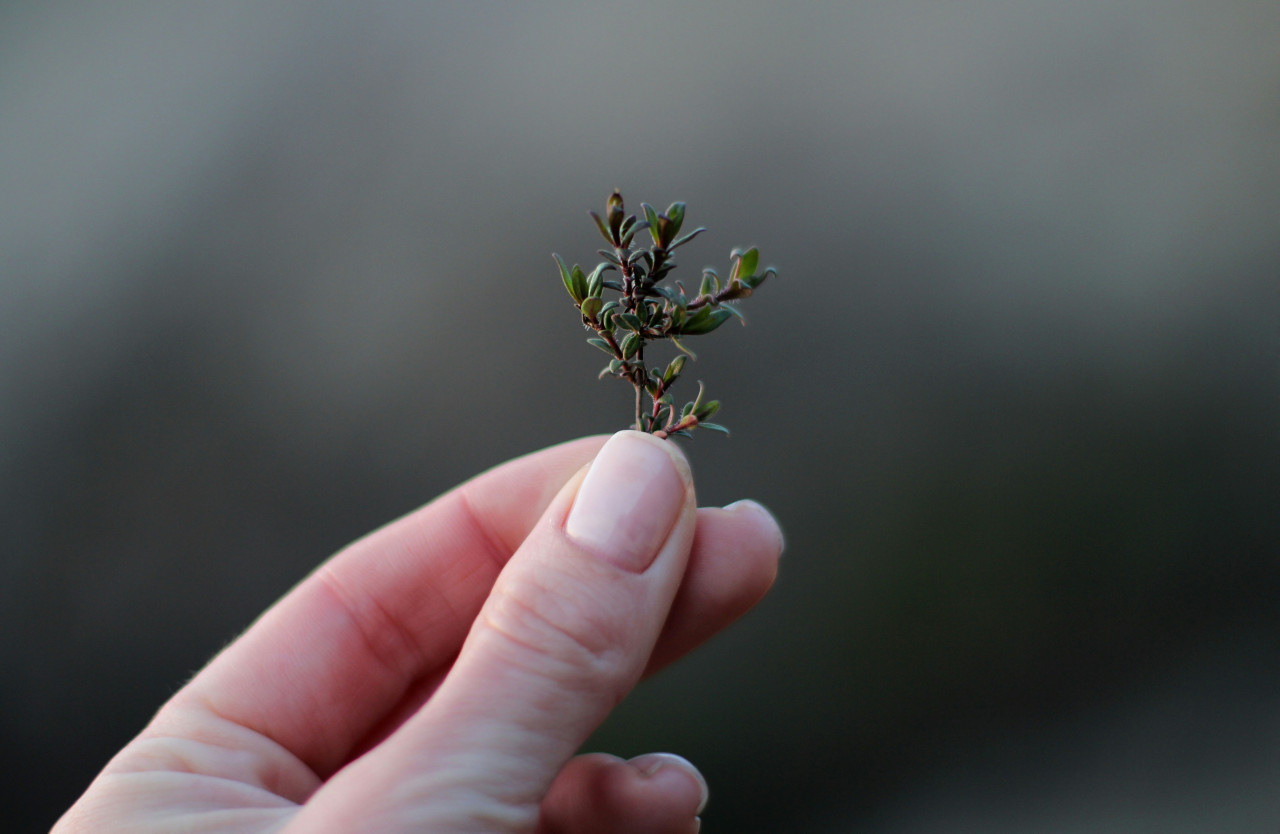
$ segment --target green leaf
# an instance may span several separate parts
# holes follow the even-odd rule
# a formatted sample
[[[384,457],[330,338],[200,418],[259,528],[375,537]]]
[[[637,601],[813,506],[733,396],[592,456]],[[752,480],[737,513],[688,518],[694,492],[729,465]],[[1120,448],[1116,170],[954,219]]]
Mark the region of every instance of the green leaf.
[[[729,430],[722,425],[714,423],[700,421],[698,424],[698,428],[703,429],[709,429],[713,431],[720,432],[726,435],[730,434]]]
[[[580,304],[582,300],[582,296],[576,293],[574,283],[571,272],[564,262],[558,254],[553,253],[553,257],[556,261],[565,287],[567,291],[576,303]]]
[[[646,217],[651,237],[655,245],[661,246],[659,238],[659,221],[658,216],[654,208],[646,203],[642,203],[641,207]]]
[[[589,211],[588,213],[595,223],[600,232],[607,242],[611,244],[613,243],[612,239],[604,222],[599,215],[593,211]]]
[[[687,357],[681,354],[673,358],[667,367],[663,377],[664,381],[669,384],[675,380],[682,371],[687,361]]]
[[[738,256],[730,276],[730,283],[735,278],[741,280],[755,275],[759,260],[758,248],[752,247],[744,251],[735,250]]]
[[[676,347],[690,358],[696,361],[696,354],[683,345],[675,336],[668,333],[668,337],[670,340]]]
[[[635,315],[631,313],[619,313],[614,317],[618,322],[632,331],[639,331],[642,326],[640,319]]]
[[[629,247],[632,243],[636,234],[642,230],[648,228],[647,223],[640,222],[636,224],[623,234],[622,239],[622,245],[625,247]]]
[[[706,317],[696,316],[687,321],[680,329],[679,335],[700,335],[712,332],[734,315],[722,307],[712,310],[708,307],[702,307],[699,312],[707,311]]]
[[[612,266],[606,263],[600,263],[593,271],[587,280],[587,291],[588,296],[599,298],[602,294],[603,288],[603,273],[609,269],[613,269]]]
[[[718,274],[712,268],[704,268],[699,290],[699,295],[711,295],[717,292],[720,287],[720,282]]]
[[[661,317],[661,311],[662,307],[656,302],[649,300],[644,300],[640,308],[642,322],[647,326],[651,325]]]
[[[602,300],[598,297],[588,297],[583,300],[580,307],[582,314],[586,319],[591,320],[596,319],[603,305]]]
[[[623,340],[620,346],[622,352],[625,359],[629,359],[633,357],[644,343],[639,334],[634,332],[628,334]]]
[[[698,381],[699,389],[698,394],[693,402],[688,404],[688,410],[681,415],[686,417],[689,413],[696,412],[701,405],[702,398],[705,391],[704,383],[700,380]]]
[[[660,296],[675,304],[680,305],[687,304],[687,300],[673,287],[661,285],[655,285],[647,288],[646,292],[652,294]]]
[[[718,306],[717,309],[724,310],[737,318],[745,326],[746,323],[742,313],[737,309],[736,305],[726,303]]]
[[[719,410],[720,404],[718,400],[713,400],[695,408],[694,414],[700,422],[706,419],[710,419]]]
[[[670,219],[664,215],[659,215],[658,220],[658,235],[655,243],[660,248],[666,248],[669,244],[674,236],[673,225]]]
[[[766,269],[763,273],[748,277],[742,280],[744,285],[752,289],[757,287],[764,282],[766,278],[777,275],[777,270],[771,267]]]
[[[615,356],[612,348],[605,339],[597,338],[588,338],[587,342],[605,352],[611,356]]]
[[[668,241],[678,235],[684,219],[686,204],[682,202],[673,202],[667,210],[666,216],[670,221],[670,234]]]
[[[575,297],[580,300],[586,298],[588,293],[588,286],[586,277],[579,265],[574,264],[571,271],[571,277],[576,295]]]
[[[700,227],[696,229],[672,242],[668,249],[673,250],[692,240],[707,229],[704,227]]]

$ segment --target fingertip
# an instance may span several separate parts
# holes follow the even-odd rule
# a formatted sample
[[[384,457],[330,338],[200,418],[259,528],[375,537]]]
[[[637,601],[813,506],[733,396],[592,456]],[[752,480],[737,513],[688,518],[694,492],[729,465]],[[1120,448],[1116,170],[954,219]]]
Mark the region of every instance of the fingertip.
[[[578,546],[620,567],[638,573],[646,571],[665,545],[682,513],[691,509],[691,476],[687,462],[673,445],[642,432],[624,431],[614,435],[600,450],[581,483],[563,527],[565,535]]]
[[[776,554],[780,557],[785,551],[786,547],[785,536],[775,516],[761,504],[751,499],[743,499],[724,506],[725,511],[750,519],[757,526],[761,533],[776,542]]]
[[[626,761],[606,754],[592,753],[575,757],[559,773],[541,806],[541,830],[569,834],[691,834],[699,829],[699,814],[705,806],[707,794],[705,781],[695,767],[682,757],[667,753],[646,754]]]
[[[673,753],[651,753],[632,758],[626,763],[639,770],[648,780],[677,778],[684,781],[686,788],[684,792],[686,796],[696,796],[697,800],[692,815],[700,814],[706,807],[709,797],[709,788],[705,779],[697,768],[685,758]],[[676,797],[680,792],[673,787],[666,790],[668,796]],[[688,786],[692,786],[697,793],[688,792]],[[679,803],[673,800],[673,805]]]

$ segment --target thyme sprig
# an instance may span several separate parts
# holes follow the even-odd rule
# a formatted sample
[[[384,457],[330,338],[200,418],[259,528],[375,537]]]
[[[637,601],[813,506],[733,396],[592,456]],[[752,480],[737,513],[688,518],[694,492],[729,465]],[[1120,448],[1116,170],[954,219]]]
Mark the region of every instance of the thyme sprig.
[[[579,313],[583,326],[595,334],[586,340],[610,356],[609,364],[600,372],[600,378],[611,376],[628,381],[635,390],[635,414],[632,428],[666,438],[675,435],[688,436],[695,427],[729,433],[722,425],[710,421],[720,407],[719,400],[704,400],[705,389],[700,381],[697,397],[676,410],[670,390],[695,354],[682,343],[683,338],[711,333],[731,318],[743,319],[735,302],[752,294],[776,269],[759,270],[759,253],[755,247],[732,250],[729,276],[723,280],[714,269],[704,268],[697,292],[691,294],[679,280],[664,283],[676,266],[672,254],[706,230],[702,226],[682,235],[686,204],[676,201],[663,214],[642,202],[643,218],[626,214],[622,195],[616,189],[607,201],[604,216],[588,212],[609,247],[597,251],[603,260],[587,275],[577,263],[570,268],[559,255],[554,255],[565,287]],[[644,357],[647,344],[668,339],[680,352],[668,364],[649,367]],[[651,246],[635,246],[637,234],[647,229]],[[619,295],[605,301],[605,290]]]

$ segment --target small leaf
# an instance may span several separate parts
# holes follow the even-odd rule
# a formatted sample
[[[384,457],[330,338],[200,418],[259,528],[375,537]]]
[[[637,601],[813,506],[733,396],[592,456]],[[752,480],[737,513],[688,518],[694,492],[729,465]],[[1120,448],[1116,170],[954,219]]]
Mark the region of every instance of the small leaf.
[[[694,409],[694,412],[699,421],[711,418],[719,410],[720,404],[718,400],[713,400]]]
[[[606,219],[608,227],[612,234],[611,241],[616,243],[619,239],[620,231],[625,215],[623,200],[619,191],[615,189],[607,201],[606,208]]]
[[[630,359],[638,352],[639,348],[643,345],[643,341],[639,334],[634,332],[628,334],[623,340],[620,346],[622,352],[625,359]]]
[[[740,280],[753,276],[757,268],[759,260],[759,253],[756,247],[752,247],[740,253],[731,273],[730,279],[731,283],[735,277]]]
[[[742,313],[737,309],[736,305],[726,303],[718,306],[717,309],[726,311],[736,317],[745,326],[746,323]]]
[[[659,239],[659,223],[658,216],[653,207],[643,202],[641,206],[647,220],[651,237],[655,245],[661,246]]]
[[[713,295],[718,289],[718,277],[714,271],[706,268],[703,272],[702,279],[700,283],[699,292],[699,296]]]
[[[602,295],[603,285],[603,273],[608,270],[615,268],[606,263],[599,263],[587,279],[587,288],[589,296],[598,298]]]
[[[660,308],[658,304],[652,301],[645,300],[640,308],[642,321],[645,325],[652,325],[656,319],[660,317]]]
[[[705,390],[703,382],[700,379],[698,383],[699,387],[698,394],[693,402],[689,404],[689,412],[696,412],[701,405],[702,398],[704,394]],[[687,416],[687,412],[686,414],[681,416]]]
[[[612,239],[604,222],[594,211],[589,211],[588,213],[595,223],[600,232],[607,242],[611,244],[613,243]]]
[[[565,287],[567,291],[576,303],[581,303],[582,296],[576,293],[572,274],[559,255],[553,253],[553,257],[556,261]]]
[[[675,304],[680,305],[687,304],[687,299],[684,299],[674,287],[655,285],[647,288],[646,292],[660,296]]]
[[[633,331],[639,331],[642,326],[640,319],[635,315],[631,313],[619,313],[614,318],[622,325]]]
[[[655,242],[658,247],[662,249],[666,248],[674,235],[674,227],[671,220],[666,215],[659,215],[658,220],[658,234]]]
[[[686,204],[682,202],[673,202],[667,210],[666,215],[670,222],[670,233],[668,241],[678,235],[684,219]]]
[[[638,223],[622,236],[622,245],[625,247],[629,247],[632,243],[636,234],[647,227],[647,223]]]
[[[697,358],[695,353],[683,345],[675,336],[668,333],[668,337],[670,340],[676,347],[690,358],[696,361]]]
[[[777,275],[777,271],[772,267],[768,267],[763,273],[748,277],[743,280],[743,284],[749,288],[754,289],[764,282],[766,278]]]
[[[587,297],[588,293],[588,286],[586,277],[579,265],[574,264],[571,271],[571,277],[576,298],[581,300]]]
[[[686,322],[680,329],[680,335],[701,335],[712,332],[730,318],[734,317],[732,313],[722,307],[712,310],[708,307],[702,307],[699,312],[708,311],[708,315],[699,321],[698,315]]]
[[[615,356],[612,347],[604,339],[598,338],[588,338],[587,342],[605,352],[611,356]]]
[[[687,357],[681,354],[673,358],[669,364],[663,376],[664,381],[668,384],[675,380],[682,371],[687,361]]]
[[[607,279],[602,282],[604,287],[615,291],[621,292],[623,288],[621,283],[617,281]]]
[[[598,297],[588,297],[583,300],[580,308],[583,316],[588,320],[592,320],[596,319],[603,305],[602,300]]]
[[[700,227],[696,229],[672,242],[668,249],[673,250],[692,240],[707,229],[704,227]]]
[[[698,428],[703,429],[709,429],[713,431],[720,432],[726,435],[730,434],[729,430],[722,425],[714,423],[699,421]]]

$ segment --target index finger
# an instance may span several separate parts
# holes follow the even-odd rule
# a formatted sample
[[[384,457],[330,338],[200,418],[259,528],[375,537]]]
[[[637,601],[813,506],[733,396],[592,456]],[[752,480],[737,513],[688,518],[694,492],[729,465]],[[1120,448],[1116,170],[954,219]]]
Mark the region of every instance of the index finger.
[[[323,777],[343,764],[355,744],[402,699],[419,676],[450,662],[505,562],[562,485],[593,457],[606,438],[591,437],[556,446],[515,460],[476,477],[420,509],[360,539],[321,566],[267,612],[184,688],[165,709],[177,712],[194,707],[273,739]],[[152,726],[164,724],[164,710]]]

